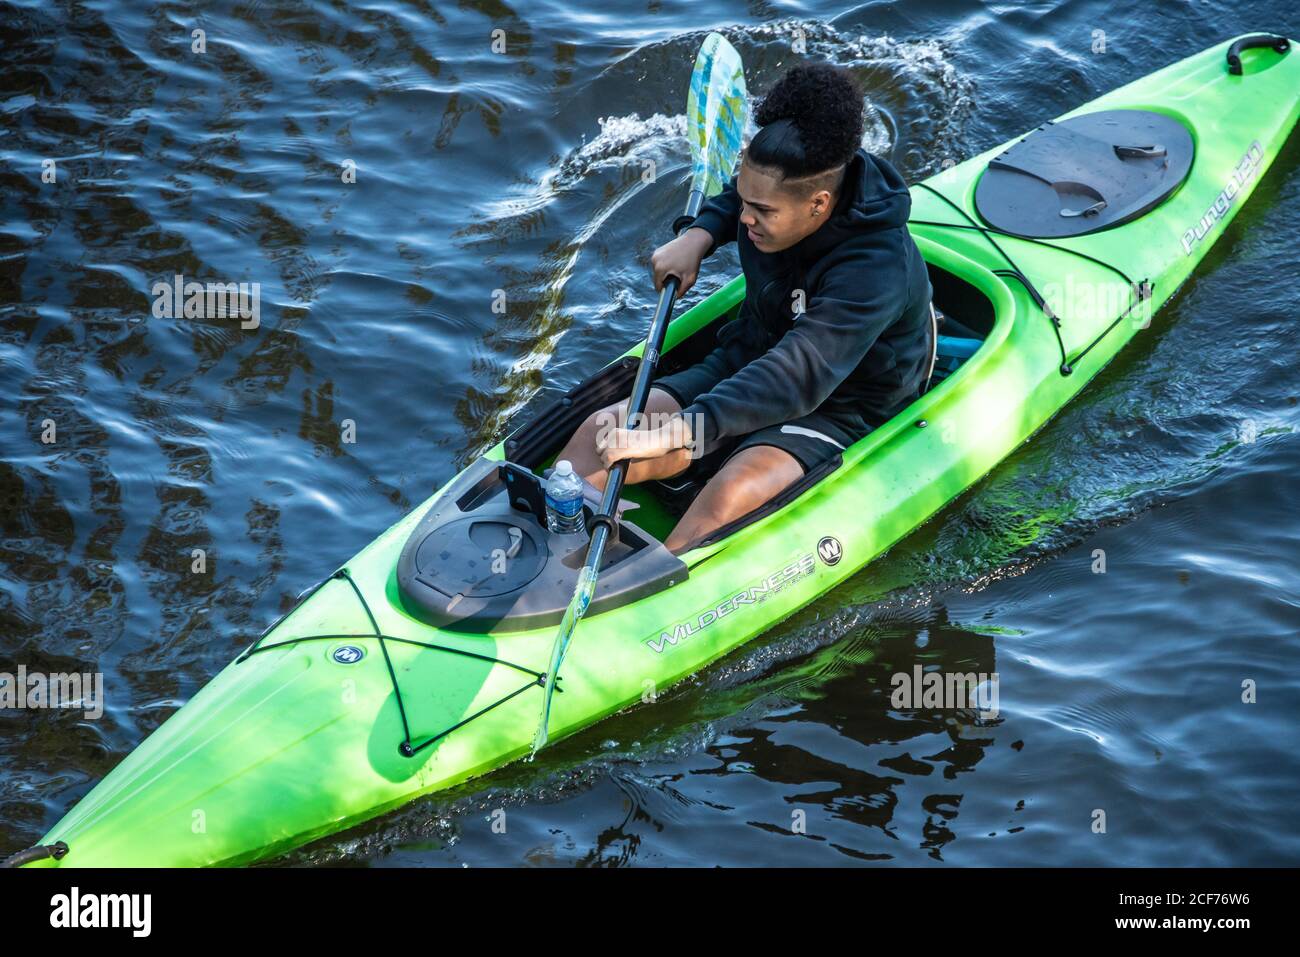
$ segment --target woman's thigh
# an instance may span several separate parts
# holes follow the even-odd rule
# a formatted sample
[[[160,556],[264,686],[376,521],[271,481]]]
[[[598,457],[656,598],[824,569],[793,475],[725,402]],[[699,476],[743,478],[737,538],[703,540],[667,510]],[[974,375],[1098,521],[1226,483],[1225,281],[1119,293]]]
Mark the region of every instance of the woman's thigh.
[[[683,409],[676,399],[667,391],[652,385],[647,398],[646,414],[653,420],[644,424],[654,427],[662,423],[652,421],[657,417],[666,417],[680,413]],[[627,415],[630,400],[630,396],[599,410],[594,414],[597,429],[604,427],[626,427]]]
[[[603,490],[607,473],[597,450],[597,441],[609,430],[616,427],[626,427],[630,397],[607,406],[588,417],[572,438],[560,456],[569,458],[577,472],[599,489]],[[626,482],[631,484],[678,476],[689,467],[691,460],[687,451],[679,450],[657,458],[634,460],[628,467]],[[652,428],[662,424],[662,420],[681,411],[681,406],[667,391],[652,387],[647,398],[646,413],[650,420],[642,425]]]
[[[718,528],[747,514],[767,502],[804,475],[803,465],[793,455],[773,445],[751,445],[737,451],[708,482],[692,503],[670,536],[667,545],[671,551],[680,551],[690,543],[703,538]]]

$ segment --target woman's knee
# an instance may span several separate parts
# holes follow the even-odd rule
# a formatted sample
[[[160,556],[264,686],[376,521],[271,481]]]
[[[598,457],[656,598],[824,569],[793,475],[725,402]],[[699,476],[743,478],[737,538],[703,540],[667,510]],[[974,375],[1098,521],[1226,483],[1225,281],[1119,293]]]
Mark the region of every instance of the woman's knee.
[[[633,460],[628,469],[627,480],[630,485],[649,480],[658,480],[677,477],[687,470],[692,460],[689,450],[677,449],[653,458]]]
[[[581,459],[585,466],[599,463],[598,443],[610,430],[626,426],[630,396],[590,413],[582,421],[566,443],[563,453],[571,459]],[[648,424],[652,427],[661,424],[656,417],[680,413],[681,406],[669,393],[656,387],[652,387],[647,398],[646,413],[651,417]],[[689,464],[689,460],[684,454],[680,467],[672,470],[671,474],[677,474]],[[656,473],[663,471],[665,463],[661,462],[654,468]],[[667,477],[657,474],[653,477]]]
[[[736,507],[751,509],[757,507],[778,494],[803,475],[803,468],[793,456],[783,450],[768,446],[754,446],[742,450],[728,460],[706,487],[708,508],[719,515],[735,511]]]
[[[602,408],[588,415],[581,424],[577,434],[588,436],[595,441],[615,428],[626,428],[630,401],[630,397]],[[657,427],[663,423],[659,419],[664,416],[680,413],[681,408],[677,401],[664,390],[652,387],[647,398],[645,414],[648,418],[647,422],[638,423],[638,427]]]

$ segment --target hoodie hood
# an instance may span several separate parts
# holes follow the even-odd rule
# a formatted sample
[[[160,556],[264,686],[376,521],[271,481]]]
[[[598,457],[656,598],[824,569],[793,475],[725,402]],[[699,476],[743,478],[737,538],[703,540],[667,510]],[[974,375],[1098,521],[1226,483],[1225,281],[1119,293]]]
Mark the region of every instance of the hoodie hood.
[[[830,219],[814,232],[784,252],[795,255],[806,261],[814,260],[852,235],[905,226],[910,215],[911,201],[909,191],[900,173],[886,160],[859,148],[850,160],[840,198]]]

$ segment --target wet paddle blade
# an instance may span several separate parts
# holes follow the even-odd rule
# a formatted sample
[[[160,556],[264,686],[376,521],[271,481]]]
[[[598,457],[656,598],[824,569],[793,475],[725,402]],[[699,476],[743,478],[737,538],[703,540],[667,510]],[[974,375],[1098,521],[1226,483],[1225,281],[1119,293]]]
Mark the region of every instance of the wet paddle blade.
[[[693,164],[692,189],[701,191],[705,198],[718,193],[731,179],[748,119],[749,105],[740,55],[722,35],[715,32],[708,35],[699,51],[690,84],[686,117]]]
[[[588,565],[583,565],[575,594],[562,620],[552,651],[551,659],[546,674],[543,705],[539,726],[535,734],[532,746],[533,755],[548,742],[548,730],[552,699],[556,678],[577,624],[585,613],[594,594],[598,574]]]

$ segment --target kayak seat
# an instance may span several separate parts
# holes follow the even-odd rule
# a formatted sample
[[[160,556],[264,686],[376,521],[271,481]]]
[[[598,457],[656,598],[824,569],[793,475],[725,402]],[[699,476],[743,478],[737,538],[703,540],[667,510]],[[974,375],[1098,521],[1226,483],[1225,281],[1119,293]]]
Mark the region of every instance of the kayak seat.
[[[939,333],[936,340],[935,356],[932,374],[926,391],[933,389],[954,372],[968,359],[975,354],[983,343],[983,337],[957,320],[936,310]]]
[[[668,511],[679,518],[684,514],[698,494],[702,491],[710,476],[702,474],[691,475],[693,465],[680,476],[666,479],[656,480],[646,483],[652,487],[656,496]]]
[[[983,343],[977,339],[940,336],[937,359],[930,385],[931,390],[954,373]]]

